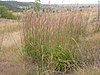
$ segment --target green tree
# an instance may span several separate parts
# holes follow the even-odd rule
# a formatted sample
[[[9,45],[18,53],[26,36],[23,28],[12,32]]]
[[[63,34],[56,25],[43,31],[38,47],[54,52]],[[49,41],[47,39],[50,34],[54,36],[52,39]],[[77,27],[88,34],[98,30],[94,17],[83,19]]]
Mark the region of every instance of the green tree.
[[[35,4],[34,8],[35,12],[39,12],[41,8],[40,4],[40,0],[35,0]]]
[[[2,18],[11,19],[15,19],[18,18],[11,13],[13,12],[10,12],[6,6],[0,6],[0,17]]]
[[[0,13],[2,18],[5,18],[7,14],[8,10],[5,6],[0,6]]]

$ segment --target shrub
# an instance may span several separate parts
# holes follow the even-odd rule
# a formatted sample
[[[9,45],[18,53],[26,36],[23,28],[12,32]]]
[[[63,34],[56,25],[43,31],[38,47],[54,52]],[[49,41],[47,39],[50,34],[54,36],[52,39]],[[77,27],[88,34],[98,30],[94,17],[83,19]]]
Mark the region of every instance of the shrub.
[[[11,13],[13,12],[8,11],[8,8],[4,6],[0,6],[0,16],[1,18],[12,19],[16,19],[18,18]]]

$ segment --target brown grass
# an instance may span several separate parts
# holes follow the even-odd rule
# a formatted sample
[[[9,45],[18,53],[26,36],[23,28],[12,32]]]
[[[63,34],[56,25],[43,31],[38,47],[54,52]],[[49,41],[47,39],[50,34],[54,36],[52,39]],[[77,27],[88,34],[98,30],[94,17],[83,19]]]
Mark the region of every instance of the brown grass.
[[[23,30],[24,32],[21,36],[21,40],[20,38],[20,29],[22,29],[23,28],[22,23],[20,23],[16,21],[2,20],[2,21],[0,20],[0,58],[0,75],[8,75],[6,74],[13,75],[21,75],[30,74],[35,71],[41,72],[40,71],[35,69],[39,69],[40,69],[35,62],[34,64],[32,59],[31,58],[26,56],[23,57],[21,41],[22,39],[23,41],[23,34],[25,38],[26,33],[29,34],[31,33],[29,32],[30,30],[32,34],[34,34],[34,36],[39,32],[44,35],[40,41],[41,43],[41,41],[47,44],[48,43],[44,42],[49,40],[44,40],[47,38],[44,38],[46,34],[47,35],[46,31],[49,32],[50,38],[54,37],[53,38],[51,41],[51,46],[54,47],[55,43],[55,42],[59,41],[62,44],[66,44],[68,48],[73,47],[73,48],[79,45],[80,45],[78,42],[78,45],[76,40],[79,39],[77,38],[81,39],[81,46],[79,49],[80,49],[83,57],[82,57],[85,64],[85,67],[83,68],[79,68],[73,72],[71,70],[71,74],[74,75],[100,75],[100,63],[99,65],[100,61],[100,50],[100,32],[95,32],[95,28],[93,20],[97,15],[96,14],[96,9],[85,9],[88,11],[76,12],[57,13],[40,13],[38,19],[36,14],[33,14],[25,13],[28,14],[24,20],[24,26],[26,26],[25,30]],[[55,36],[59,30],[63,28],[63,30],[66,23],[69,33],[67,33],[69,39],[70,38],[73,36],[71,31],[70,28],[74,28],[73,29],[75,35],[74,39],[72,38],[73,41],[70,44],[70,40],[68,43],[68,38],[66,41],[65,32],[66,31],[61,30],[60,36]],[[53,69],[51,65],[52,61],[52,57],[49,57],[48,63],[49,69],[47,68],[44,72],[48,75],[54,71],[54,67]],[[86,24],[84,23],[88,24],[86,25],[86,29],[84,29],[85,33],[85,37],[79,36],[80,32],[81,24]],[[66,75],[66,73],[64,71],[63,73],[61,72],[56,71],[57,75]],[[41,30],[38,29],[40,28],[35,28],[38,26],[44,28]],[[71,22],[73,24],[72,27],[70,26]],[[54,54],[57,55],[58,51]],[[43,58],[42,56],[42,61],[45,56],[45,54]],[[85,18],[84,20],[83,22],[83,18]],[[37,48],[35,49],[38,49],[38,45]],[[85,22],[88,21],[87,23]],[[4,34],[2,33],[5,32]],[[83,32],[82,34],[84,35]],[[34,68],[35,70],[33,71]],[[27,30],[28,28],[29,30]],[[32,28],[32,32],[31,30]],[[30,61],[28,60],[32,60]],[[19,26],[20,25],[22,26]],[[39,26],[40,25],[42,26]],[[41,47],[42,49],[42,46]]]

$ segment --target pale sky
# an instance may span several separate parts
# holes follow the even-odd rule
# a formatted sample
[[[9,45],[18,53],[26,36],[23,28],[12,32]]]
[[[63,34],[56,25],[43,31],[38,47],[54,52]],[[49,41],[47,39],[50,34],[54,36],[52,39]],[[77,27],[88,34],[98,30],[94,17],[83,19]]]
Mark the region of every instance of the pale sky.
[[[91,4],[98,3],[98,0],[64,0],[63,3],[64,4],[78,4],[76,3],[83,4]],[[50,0],[50,3],[53,4],[62,4],[62,0]],[[41,0],[41,3],[44,4],[48,4],[49,0]],[[34,2],[36,0],[16,0],[19,1],[30,2]]]

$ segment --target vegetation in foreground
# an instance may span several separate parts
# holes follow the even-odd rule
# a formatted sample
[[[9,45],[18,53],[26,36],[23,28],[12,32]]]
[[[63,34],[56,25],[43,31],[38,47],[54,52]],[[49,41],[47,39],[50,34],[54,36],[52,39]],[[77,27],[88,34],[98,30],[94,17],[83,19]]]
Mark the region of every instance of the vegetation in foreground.
[[[12,64],[12,60],[14,65],[11,65],[10,67],[14,66],[18,68],[18,67],[21,68],[17,71],[20,72],[23,67],[25,68],[27,73],[23,72],[23,75],[33,75],[63,75],[70,74],[70,73],[74,75],[99,75],[100,73],[98,65],[99,67],[100,63],[99,65],[100,55],[99,56],[100,50],[100,37],[99,39],[100,33],[98,29],[97,30],[98,26],[94,25],[96,26],[90,25],[94,23],[89,20],[91,19],[91,15],[90,11],[88,16],[83,10],[78,12],[74,11],[75,12],[70,11],[64,12],[51,12],[45,13],[47,12],[41,13],[43,12],[36,13],[32,11],[26,12],[25,12],[23,20],[23,25],[19,30],[19,26],[15,25],[14,26],[3,26],[3,28],[5,27],[5,29],[2,30],[2,28],[0,29],[0,33],[4,32],[2,33],[4,34],[0,34],[0,61],[4,62],[5,61],[4,59],[8,60],[6,62],[10,61]],[[13,35],[14,37],[13,39],[9,40],[11,42],[3,41],[9,37],[6,33]],[[21,55],[22,54],[26,61],[29,61],[29,63],[22,64],[25,62],[20,57],[19,55],[21,51],[22,48],[22,51]],[[14,72],[8,71],[12,73],[10,73],[6,72],[9,74],[15,74],[15,71]],[[15,62],[23,65],[20,66],[16,65]],[[16,43],[11,44],[12,40]],[[6,56],[2,57],[4,54],[2,53],[5,53]],[[22,29],[22,36],[20,33],[20,32]],[[21,36],[21,40],[20,40],[19,39],[20,34]],[[23,45],[23,47],[20,43],[20,41],[21,41]],[[29,66],[28,71],[27,70],[27,65]],[[19,61],[20,58],[21,63],[17,62]],[[19,33],[17,34],[16,35],[17,30]],[[5,25],[7,24],[8,25],[5,21]],[[20,47],[21,45],[22,47],[21,49]],[[8,59],[7,57],[9,57],[9,61]],[[9,66],[9,62],[8,65],[5,66]],[[1,65],[0,68],[2,69]],[[16,73],[16,74],[20,74],[18,73]],[[14,68],[15,69],[16,71],[16,68]],[[29,69],[32,68],[31,70]],[[30,60],[31,58],[31,62]]]
[[[84,48],[87,48],[87,50],[89,46],[91,46],[92,42],[86,40],[87,32],[87,26],[89,23],[89,21],[88,16],[85,16],[81,13],[83,12],[73,12],[51,13],[38,13],[30,12],[30,15],[26,13],[26,16],[25,16],[23,21],[24,23],[23,35],[21,36],[25,37],[23,39],[23,51],[24,55],[32,59],[32,62],[37,64],[35,64],[37,68],[36,74],[41,75],[55,75],[55,73],[60,73],[65,75],[66,73],[70,73],[70,72],[78,70],[78,68],[84,68],[82,67],[89,64],[87,63],[91,64],[91,62],[95,62],[95,56],[94,58],[91,54],[90,56],[88,55],[84,54],[86,53]],[[99,55],[96,59],[98,60]],[[91,52],[93,51],[88,51]],[[86,57],[84,56],[88,56]],[[89,59],[88,57],[89,56]],[[34,71],[33,72],[34,74]]]

